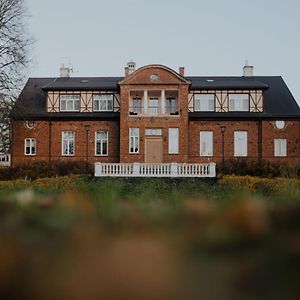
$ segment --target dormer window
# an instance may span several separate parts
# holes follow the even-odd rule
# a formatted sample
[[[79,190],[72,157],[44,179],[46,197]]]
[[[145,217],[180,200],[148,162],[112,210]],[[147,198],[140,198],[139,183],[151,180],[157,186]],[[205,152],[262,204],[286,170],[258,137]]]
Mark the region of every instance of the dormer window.
[[[229,94],[229,111],[249,111],[249,94]]]
[[[79,111],[80,109],[80,95],[78,94],[66,94],[64,95],[60,95],[60,111]]]
[[[93,110],[96,111],[112,111],[113,109],[113,95],[111,94],[100,94],[98,95],[94,95],[93,98]]]
[[[194,110],[197,111],[214,111],[215,101],[215,94],[195,94],[194,97]]]

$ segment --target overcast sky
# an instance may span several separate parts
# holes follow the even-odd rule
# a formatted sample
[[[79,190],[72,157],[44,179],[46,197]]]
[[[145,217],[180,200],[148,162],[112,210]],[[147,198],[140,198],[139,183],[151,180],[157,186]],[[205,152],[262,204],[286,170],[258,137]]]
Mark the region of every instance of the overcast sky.
[[[123,76],[125,63],[133,58],[138,67],[148,64],[157,63],[166,65],[176,70],[181,66],[186,67],[186,75],[212,76],[223,75],[240,76],[246,59],[254,66],[255,75],[282,75],[297,101],[300,103],[300,0],[99,0],[87,0],[83,1],[67,0],[26,0],[29,13],[29,31],[36,41],[32,54],[33,62],[28,73],[28,77],[48,77],[57,76],[61,63],[72,64],[74,72],[71,76]]]

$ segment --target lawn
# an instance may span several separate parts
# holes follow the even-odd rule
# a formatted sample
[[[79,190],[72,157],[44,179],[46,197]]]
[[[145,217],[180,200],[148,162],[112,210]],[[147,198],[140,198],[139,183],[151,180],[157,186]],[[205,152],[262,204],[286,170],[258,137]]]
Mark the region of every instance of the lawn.
[[[21,180],[0,182],[0,299],[131,299],[145,300],[190,299],[295,299],[300,291],[298,282],[300,271],[300,180],[286,179],[263,179],[252,177],[225,176],[216,180],[176,179],[116,179],[94,180],[78,176],[38,179],[32,182]]]

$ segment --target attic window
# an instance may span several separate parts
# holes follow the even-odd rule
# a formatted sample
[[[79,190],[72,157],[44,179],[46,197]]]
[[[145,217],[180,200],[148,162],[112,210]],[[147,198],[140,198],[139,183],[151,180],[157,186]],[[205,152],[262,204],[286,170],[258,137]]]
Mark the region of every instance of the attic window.
[[[60,95],[60,111],[79,111],[80,107],[80,95],[78,94],[66,94],[64,95]]]
[[[158,80],[158,75],[156,74],[152,74],[150,77],[151,80]]]

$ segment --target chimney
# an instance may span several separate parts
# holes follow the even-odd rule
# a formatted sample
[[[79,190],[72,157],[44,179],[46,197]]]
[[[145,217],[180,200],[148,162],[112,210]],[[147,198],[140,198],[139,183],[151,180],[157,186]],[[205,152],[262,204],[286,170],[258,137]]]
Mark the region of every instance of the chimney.
[[[125,77],[127,77],[127,76],[132,74],[135,70],[136,68],[136,64],[135,62],[131,60],[131,61],[128,62],[126,67],[125,68]]]
[[[248,61],[246,61],[246,63],[244,67],[243,68],[243,76],[246,77],[253,77],[254,75],[254,71],[253,73],[254,67],[249,65],[248,66]]]
[[[129,69],[127,65],[124,69],[125,69],[125,78],[129,76]]]
[[[63,63],[60,69],[60,77],[63,78],[69,78],[70,76],[70,70],[69,68],[64,66],[64,65]]]
[[[184,67],[179,67],[179,74],[183,77],[184,77],[185,69]]]

